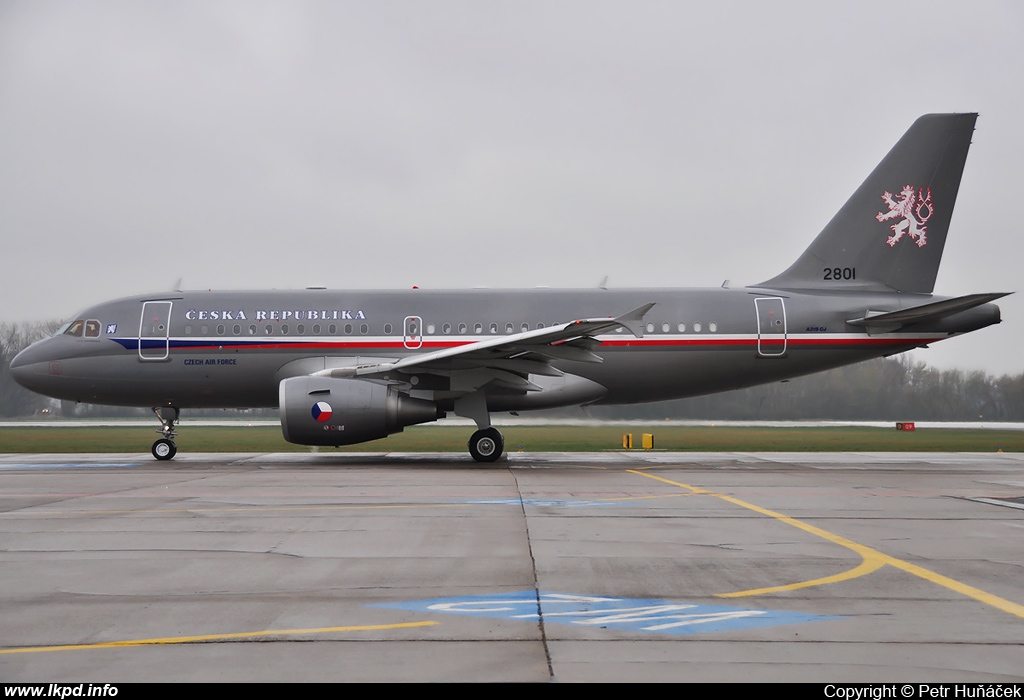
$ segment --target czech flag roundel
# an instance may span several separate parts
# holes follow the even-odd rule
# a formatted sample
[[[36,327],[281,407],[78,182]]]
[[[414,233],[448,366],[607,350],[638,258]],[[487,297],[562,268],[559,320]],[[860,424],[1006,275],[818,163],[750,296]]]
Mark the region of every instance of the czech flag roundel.
[[[313,418],[317,421],[322,423],[327,421],[331,418],[333,411],[332,407],[326,402],[320,401],[313,406],[311,412]]]

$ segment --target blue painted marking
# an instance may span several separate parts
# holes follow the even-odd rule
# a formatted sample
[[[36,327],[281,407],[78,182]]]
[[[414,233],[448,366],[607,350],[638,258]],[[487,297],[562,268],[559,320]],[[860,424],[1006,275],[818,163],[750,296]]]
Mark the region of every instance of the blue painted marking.
[[[0,471],[5,470],[25,470],[48,469],[77,469],[100,468],[130,468],[139,466],[139,463],[96,463],[88,462],[86,463],[5,463],[0,464]]]
[[[506,594],[431,599],[392,604],[373,604],[368,606],[428,613],[441,613],[513,620],[534,621],[538,620],[538,610],[546,623],[563,624],[638,632],[679,635],[726,631],[840,619],[842,616],[825,616],[794,612],[677,602],[653,599],[639,599],[580,595],[551,592],[537,592],[530,590]]]
[[[521,499],[511,498],[509,499],[493,499],[460,501],[460,503],[471,504],[496,505],[511,505],[518,506],[522,503],[524,505],[538,507],[560,507],[564,508],[583,507],[601,507],[625,505],[621,502],[591,501],[568,500],[554,499]]]

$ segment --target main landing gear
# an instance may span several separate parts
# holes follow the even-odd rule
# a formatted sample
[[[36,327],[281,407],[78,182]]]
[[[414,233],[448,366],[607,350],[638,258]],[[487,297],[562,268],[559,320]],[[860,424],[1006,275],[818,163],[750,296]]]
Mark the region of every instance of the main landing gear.
[[[154,442],[151,449],[152,454],[157,460],[164,461],[172,459],[176,453],[177,449],[173,439],[177,434],[173,425],[178,421],[180,412],[178,408],[171,406],[160,406],[152,409],[161,423],[163,429],[156,431],[164,436]]]
[[[475,431],[468,442],[468,447],[471,455],[477,462],[494,462],[502,455],[504,447],[504,438],[498,430],[492,427]]]
[[[501,433],[491,426],[490,417],[485,395],[483,391],[478,390],[459,398],[454,403],[454,410],[457,416],[472,419],[476,424],[478,429],[469,439],[468,446],[471,456],[478,462],[494,462],[500,458],[504,449],[504,439]]]

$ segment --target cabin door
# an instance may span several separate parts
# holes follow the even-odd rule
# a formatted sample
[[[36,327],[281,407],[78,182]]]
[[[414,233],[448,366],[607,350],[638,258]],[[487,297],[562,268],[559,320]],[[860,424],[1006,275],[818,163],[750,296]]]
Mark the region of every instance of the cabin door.
[[[768,297],[754,299],[758,326],[758,355],[765,357],[777,357],[785,354],[787,346],[787,326],[784,300],[780,297]]]
[[[172,302],[168,301],[150,301],[143,303],[139,334],[139,355],[142,360],[166,360],[169,356],[169,332]]]

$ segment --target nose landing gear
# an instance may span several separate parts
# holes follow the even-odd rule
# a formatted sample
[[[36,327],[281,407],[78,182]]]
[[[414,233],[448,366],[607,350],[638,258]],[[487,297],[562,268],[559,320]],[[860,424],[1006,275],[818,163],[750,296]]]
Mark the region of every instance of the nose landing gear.
[[[177,449],[173,439],[177,434],[174,428],[174,424],[179,418],[180,412],[178,408],[171,406],[160,406],[152,409],[161,423],[163,429],[156,431],[164,436],[152,444],[151,452],[156,459],[161,461],[170,460],[175,456]]]
[[[170,439],[161,438],[154,442],[151,449],[153,456],[158,460],[164,461],[172,459],[176,453],[176,444]]]

